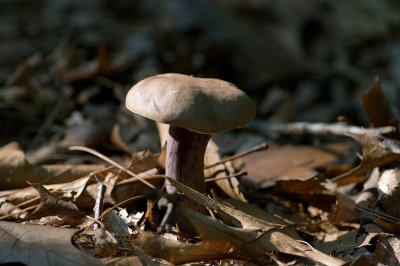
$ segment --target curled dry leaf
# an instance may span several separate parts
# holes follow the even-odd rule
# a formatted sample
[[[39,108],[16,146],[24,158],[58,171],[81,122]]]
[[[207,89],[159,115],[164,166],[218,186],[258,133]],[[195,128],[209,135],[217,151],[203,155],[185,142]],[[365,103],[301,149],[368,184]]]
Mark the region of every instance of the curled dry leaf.
[[[103,223],[106,229],[106,230],[115,235],[129,235],[129,229],[127,225],[120,215],[119,216],[115,210],[111,210],[105,214],[102,220]]]
[[[86,215],[78,209],[75,204],[58,199],[55,195],[51,194],[48,190],[39,184],[31,184],[38,192],[40,196],[41,201],[38,207],[30,214],[26,217],[19,220],[20,222],[25,221],[37,219],[44,217],[51,216],[58,216],[63,219],[63,222],[67,224],[75,223],[79,223]]]
[[[217,180],[214,182],[231,198],[239,199],[244,202],[248,202],[243,194],[239,188],[239,181],[235,176],[230,178]],[[209,168],[205,169],[205,178],[212,177],[217,179],[222,178],[229,175],[234,175],[235,171],[232,166],[231,162],[225,162],[227,163],[217,165]],[[205,165],[211,165],[216,163],[220,161],[221,157],[218,151],[218,146],[214,141],[210,140],[205,153]]]
[[[88,209],[87,203],[90,202],[91,204],[89,209],[93,207],[94,200],[91,197],[89,200],[87,193],[84,193],[87,186],[89,182],[90,178],[89,176],[82,178],[78,179],[73,182],[65,183],[61,184],[47,185],[43,186],[48,190],[52,190],[52,193],[56,194],[58,198],[74,202],[81,209]],[[13,190],[3,191],[0,192],[0,197],[4,197],[4,200],[14,205],[24,203],[24,206],[29,206],[29,204],[34,202],[26,202],[35,199],[33,198],[38,198],[37,191],[32,187],[28,187],[26,188]],[[0,214],[4,214],[1,211]]]
[[[146,252],[152,256],[164,258],[172,263],[178,264],[197,261],[203,261],[220,259],[225,258],[235,258],[250,261],[257,264],[262,265],[270,263],[270,259],[264,254],[269,251],[278,251],[309,259],[314,262],[331,265],[342,265],[344,262],[317,251],[300,241],[296,241],[276,229],[266,230],[249,230],[228,226],[213,218],[208,217],[189,209],[184,209],[183,213],[192,223],[201,236],[202,242],[195,244],[189,244],[167,239],[153,234],[143,234],[137,239],[133,240],[134,244],[140,247]]]
[[[400,260],[400,238],[398,235],[396,236],[388,234],[381,234],[378,239],[374,253],[375,259],[376,257],[376,262],[379,262],[384,265],[398,265]]]
[[[365,247],[369,247],[374,244],[374,239],[381,235],[386,235],[376,224],[369,223],[364,225],[362,229],[358,230],[354,230],[337,236],[338,237],[334,239],[329,241],[316,241],[316,247],[320,250],[328,254],[336,254],[346,261],[352,261],[357,254],[358,253],[363,251]]]
[[[199,261],[205,261],[232,258],[242,259],[255,262],[261,265],[266,264],[270,261],[259,247],[254,250],[255,245],[247,244],[256,239],[254,237],[258,233],[247,235],[245,231],[224,225],[217,220],[210,218],[185,208],[183,212],[187,218],[194,222],[193,224],[200,234],[203,240],[199,243],[195,244],[184,243],[176,240],[169,239],[153,234],[141,232],[138,239],[133,240],[133,243],[147,253],[154,257],[162,258],[174,264],[180,264]]]
[[[349,135],[354,139],[361,145],[362,153],[362,159],[360,164],[351,170],[334,178],[333,181],[338,185],[344,185],[348,183],[354,181],[352,177],[364,174],[366,172],[371,170],[376,167],[380,167],[396,161],[396,160],[400,159],[400,142],[396,140],[379,137],[375,135],[368,133],[360,135]]]
[[[362,94],[361,98],[364,108],[368,115],[369,119],[374,127],[393,126],[397,131],[388,134],[387,137],[395,139],[400,140],[400,131],[399,133],[400,126],[399,122],[393,113],[389,103],[386,98],[384,94],[380,85],[380,76],[378,75],[375,80],[373,85],[365,92]]]
[[[22,224],[0,221],[0,259],[1,263],[14,263],[19,262],[28,265],[39,265],[43,266],[58,265],[67,265],[76,266],[81,265],[92,266],[103,265],[100,261],[93,257],[84,253],[73,246],[71,238],[78,230],[74,229],[57,228],[43,225],[32,225]]]
[[[172,179],[167,177],[173,185],[181,191],[188,197],[211,210],[217,212],[222,212],[233,217],[241,223],[243,229],[229,227],[228,231],[226,235],[235,235],[234,240],[242,239],[244,245],[254,244],[253,249],[261,249],[264,253],[268,251],[277,251],[307,258],[318,263],[333,265],[342,265],[344,262],[322,253],[318,250],[314,249],[308,244],[302,241],[297,240],[290,236],[290,231],[288,234],[286,223],[280,220],[275,217],[273,221],[267,221],[221,203],[219,203],[184,185]],[[219,231],[224,232],[224,229],[219,227],[228,227],[219,221],[205,216],[188,209],[183,211],[200,235],[202,234],[203,226],[198,226],[201,222],[214,224],[206,226],[206,228],[210,227],[218,228]],[[236,233],[229,232],[233,230],[239,234],[244,234],[239,237]],[[242,250],[239,252],[255,252],[249,250]],[[215,224],[212,220],[216,221]]]

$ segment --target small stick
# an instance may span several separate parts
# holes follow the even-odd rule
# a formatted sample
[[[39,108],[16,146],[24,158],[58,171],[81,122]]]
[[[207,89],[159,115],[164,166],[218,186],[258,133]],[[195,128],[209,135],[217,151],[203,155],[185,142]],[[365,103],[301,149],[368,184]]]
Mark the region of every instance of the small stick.
[[[153,189],[155,189],[155,186],[150,183],[134,173],[125,167],[124,167],[111,159],[100,153],[92,149],[86,147],[80,146],[71,146],[70,145],[69,150],[75,150],[84,151],[92,154],[100,158],[109,163],[114,165],[120,169],[121,170],[126,172],[130,175],[136,178],[140,181],[148,186]]]
[[[358,135],[363,134],[367,132],[375,135],[380,136],[384,134],[392,133],[396,131],[395,127],[389,126],[373,128],[366,128],[355,126],[348,125],[342,122],[330,123],[317,123],[303,122],[283,123],[263,122],[259,121],[255,121],[250,123],[247,128],[261,132],[268,135],[284,134],[291,135],[289,134],[296,135],[312,134],[319,135],[334,135],[345,136],[350,134],[353,135]]]
[[[222,177],[210,178],[205,179],[205,182],[209,182],[221,180],[225,179],[229,179],[234,177],[238,177],[243,175],[247,175],[247,172],[242,171],[231,175],[230,175]]]
[[[264,150],[268,148],[268,146],[266,142],[263,143],[258,145],[246,151],[240,153],[223,159],[216,163],[208,165],[203,168],[207,169],[213,167],[217,165],[225,163],[225,162],[234,160],[245,156],[252,153],[259,151]]]
[[[125,200],[117,204],[103,212],[99,217],[99,219],[103,218],[107,213],[113,210],[121,205],[133,200],[140,199],[144,198],[144,195],[140,195],[138,196],[132,197]],[[88,225],[87,228],[89,228],[96,222],[94,221]]]
[[[157,229],[158,234],[159,233],[163,232],[163,230],[166,226],[168,221],[171,216],[173,208],[174,208],[174,204],[172,202],[168,202],[167,205],[167,209],[161,222]]]
[[[93,211],[94,209],[94,218],[97,222],[99,219],[99,218],[103,211],[103,207],[104,195],[106,191],[107,187],[103,184],[104,183],[98,182],[97,194],[96,198],[96,202]],[[93,226],[93,228],[94,230],[98,228],[99,227],[99,223],[96,222]]]
[[[101,230],[105,230],[105,226],[101,221],[94,218],[88,215],[85,216],[85,217],[90,220],[92,220],[94,224],[93,229],[97,229],[98,227],[96,226],[95,228],[95,225],[101,225],[99,226],[103,229]]]

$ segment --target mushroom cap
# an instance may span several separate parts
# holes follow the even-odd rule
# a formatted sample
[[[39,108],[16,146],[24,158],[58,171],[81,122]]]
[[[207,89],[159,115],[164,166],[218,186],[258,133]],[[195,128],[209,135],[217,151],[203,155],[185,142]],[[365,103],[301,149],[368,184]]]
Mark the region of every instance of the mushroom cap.
[[[227,131],[236,128],[242,127],[254,118],[256,112],[254,103],[249,96],[234,85],[228,82],[219,79],[203,78],[198,78],[181,74],[171,73],[167,73],[146,78],[132,87],[128,93],[126,99],[126,107],[131,111],[153,120],[163,123],[172,125],[200,133],[206,134],[210,134]]]

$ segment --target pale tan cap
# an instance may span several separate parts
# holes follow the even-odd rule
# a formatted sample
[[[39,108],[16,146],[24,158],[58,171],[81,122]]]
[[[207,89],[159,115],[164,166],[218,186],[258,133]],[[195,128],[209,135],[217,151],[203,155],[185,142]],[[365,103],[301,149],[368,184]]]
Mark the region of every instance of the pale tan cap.
[[[210,134],[227,131],[236,128],[242,127],[254,118],[256,112],[254,103],[249,96],[234,85],[228,82],[218,79],[202,78],[198,78],[181,74],[168,73],[147,78],[139,82],[131,88],[126,97],[126,107],[131,111],[153,120],[163,123],[172,125],[205,134]]]

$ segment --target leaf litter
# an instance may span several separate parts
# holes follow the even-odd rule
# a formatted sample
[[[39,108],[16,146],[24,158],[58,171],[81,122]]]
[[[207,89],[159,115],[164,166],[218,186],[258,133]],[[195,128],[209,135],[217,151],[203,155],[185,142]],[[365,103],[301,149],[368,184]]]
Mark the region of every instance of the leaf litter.
[[[387,250],[376,249],[372,254],[368,247],[376,244],[375,239],[384,245],[395,245],[396,241],[394,229],[399,222],[396,210],[398,180],[396,161],[400,158],[397,140],[367,132],[349,136],[360,144],[362,153],[361,164],[331,178],[323,170],[349,156],[351,146],[344,142],[318,148],[305,146],[281,146],[274,144],[265,151],[258,151],[244,157],[235,156],[228,160],[222,160],[215,143],[211,141],[206,153],[205,165],[212,165],[205,168],[206,178],[216,178],[215,185],[210,186],[213,199],[172,180],[169,181],[179,189],[181,193],[209,209],[211,218],[184,208],[181,213],[192,223],[200,238],[191,240],[195,243],[181,242],[172,224],[167,231],[152,232],[160,223],[163,215],[154,204],[163,194],[161,190],[150,191],[147,183],[161,188],[163,179],[163,155],[155,155],[149,151],[140,151],[133,154],[130,165],[126,168],[105,157],[112,167],[92,173],[76,182],[43,186],[36,183],[29,184],[33,187],[2,191],[2,217],[23,222],[38,223],[37,228],[48,226],[86,228],[75,239],[88,253],[76,250],[78,260],[91,254],[100,258],[113,257],[119,261],[131,256],[149,264],[156,264],[162,261],[177,264],[203,261],[238,260],[261,264],[294,261],[307,264],[341,265],[350,260],[358,261],[369,260],[368,253],[384,261],[393,261],[397,257],[381,255]],[[147,212],[138,220],[129,215],[123,218],[115,211],[106,210],[100,217],[100,229],[91,229],[94,222],[88,215],[98,197],[95,191],[100,179],[108,188],[103,200],[105,207],[115,205],[114,209]],[[8,151],[2,170],[11,173],[21,170],[26,172],[41,165],[29,164],[23,153],[15,143],[2,148]],[[393,168],[375,174],[381,181],[367,188],[380,193],[371,197],[367,205],[359,203],[354,193],[357,185],[366,181],[371,170],[386,167],[391,164]],[[40,205],[33,203],[37,197],[32,188],[40,194]],[[238,178],[233,174],[244,171],[245,176]],[[297,208],[297,216],[287,212]],[[36,209],[30,212],[23,209],[27,207]],[[40,245],[33,237],[32,245]],[[119,138],[119,146],[126,147]],[[259,192],[263,190],[267,191],[265,196]],[[171,232],[174,237],[166,238]],[[64,235],[71,238],[73,233]],[[24,252],[22,249],[11,252]],[[138,178],[149,181],[141,182]]]
[[[312,117],[328,120],[347,108],[353,110],[352,95],[344,89],[365,83],[368,78],[359,68],[371,68],[370,60],[379,60],[380,50],[361,52],[359,61],[337,49],[341,46],[348,46],[348,34],[373,42],[378,35],[390,40],[390,33],[384,26],[397,27],[399,19],[386,3],[372,3],[365,23],[358,23],[357,17],[339,2],[327,8],[314,1],[311,10],[320,9],[324,13],[310,13],[310,1],[297,5],[294,14],[283,8],[277,12],[271,4],[229,2],[213,4],[222,8],[221,15],[224,19],[234,14],[244,20],[262,5],[272,12],[275,20],[281,16],[294,20],[296,26],[279,25],[281,34],[268,34],[269,43],[259,37],[267,28],[258,14],[244,26],[235,23],[232,48],[226,49],[219,41],[224,35],[208,44],[205,38],[200,46],[183,44],[175,52],[167,50],[176,46],[169,37],[182,34],[170,29],[157,29],[165,38],[167,51],[157,52],[158,42],[150,35],[137,32],[128,38],[136,47],[122,52],[133,54],[135,69],[112,53],[112,46],[89,43],[97,36],[89,36],[84,45],[92,47],[83,49],[77,41],[62,41],[58,47],[48,53],[35,53],[23,60],[8,78],[0,92],[1,125],[4,129],[0,154],[0,209],[1,221],[1,263],[18,262],[34,265],[92,265],[209,263],[218,265],[251,263],[263,265],[301,264],[306,265],[323,264],[334,265],[348,263],[353,265],[380,264],[396,265],[399,261],[398,164],[398,122],[380,87],[379,77],[361,99],[373,129],[350,124],[344,117],[340,123],[295,123],[255,121],[248,129],[256,134],[276,138],[268,143],[269,149],[239,158],[223,161],[223,150],[214,142],[210,142],[204,165],[216,165],[206,169],[208,195],[202,195],[179,184],[182,194],[170,199],[174,208],[179,208],[179,197],[190,197],[209,209],[209,217],[186,209],[181,211],[199,232],[197,237],[184,235],[170,223],[159,230],[166,213],[157,206],[158,199],[167,196],[163,191],[164,172],[163,133],[159,145],[155,134],[143,118],[127,114],[122,106],[111,104],[109,100],[123,102],[127,84],[176,65],[175,70],[214,76],[219,72],[238,77],[252,77],[241,82],[251,88],[261,87],[265,97],[259,108],[260,117],[273,116],[270,120],[288,121],[310,116],[305,107],[312,104]],[[296,84],[293,88],[294,96],[278,85],[272,89],[279,94],[272,100],[264,85],[302,75],[306,72],[316,72],[313,60],[321,57],[331,58],[331,54],[337,54],[336,62],[317,62],[317,66],[342,78],[321,78],[321,82]],[[340,37],[345,41],[318,38],[301,46],[296,29],[308,34],[310,28],[332,29],[330,20],[318,21],[321,14],[348,30],[327,34]],[[249,62],[249,69],[224,71],[211,60],[218,54],[238,62]],[[96,200],[98,181],[106,186],[103,214],[95,221],[91,217]],[[339,100],[329,106],[324,102],[313,105],[309,99],[320,100],[317,92],[327,84],[332,87],[331,97]],[[81,152],[67,150],[71,146],[84,146],[94,148],[109,156],[109,161]],[[341,136],[338,142],[326,144],[322,138],[310,143],[311,135]],[[190,52],[197,52],[193,57],[198,69],[193,69],[179,50]],[[178,28],[194,33],[203,31],[205,22],[197,22],[198,29],[185,24]],[[258,49],[279,52],[254,57],[249,51]],[[170,8],[162,8],[163,20],[176,15]],[[361,148],[359,162],[354,152],[356,141]],[[168,67],[159,65],[158,56],[166,59]],[[254,30],[248,30],[252,24],[264,25]],[[85,27],[85,21],[72,20],[70,24],[79,23]],[[32,27],[21,30],[28,33],[38,28]],[[137,177],[149,183],[155,190],[139,181]],[[275,5],[292,5],[288,0]],[[94,230],[92,226],[97,221],[99,229]],[[138,11],[144,6],[134,3]],[[299,57],[292,51],[302,50]],[[389,52],[395,57],[396,48]],[[148,148],[162,153],[153,154]],[[327,37],[323,29],[319,35]],[[120,28],[111,23],[111,29]],[[2,62],[20,62],[6,59]],[[233,148],[228,153],[239,152]]]

